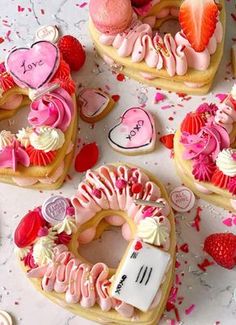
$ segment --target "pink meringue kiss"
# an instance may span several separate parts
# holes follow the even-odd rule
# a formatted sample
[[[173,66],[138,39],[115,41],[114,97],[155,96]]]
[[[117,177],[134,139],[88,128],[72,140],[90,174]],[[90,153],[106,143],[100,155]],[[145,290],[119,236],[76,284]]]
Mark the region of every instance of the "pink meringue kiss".
[[[33,126],[36,127],[44,125],[49,126],[60,129],[64,132],[66,131],[70,124],[73,112],[73,103],[70,95],[64,90],[64,89],[60,88],[55,90],[49,94],[47,94],[31,103],[30,112],[28,118],[29,123]]]

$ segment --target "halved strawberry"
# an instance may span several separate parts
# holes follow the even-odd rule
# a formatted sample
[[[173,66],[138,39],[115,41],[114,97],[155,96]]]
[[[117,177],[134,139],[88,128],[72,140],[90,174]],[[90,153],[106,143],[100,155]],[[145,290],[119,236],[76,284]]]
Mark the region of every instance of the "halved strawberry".
[[[214,1],[215,0],[185,0],[180,8],[179,19],[180,24],[183,31],[186,37],[192,46],[195,51],[200,52],[204,51],[208,44],[210,39],[215,31],[218,15],[218,8]]]

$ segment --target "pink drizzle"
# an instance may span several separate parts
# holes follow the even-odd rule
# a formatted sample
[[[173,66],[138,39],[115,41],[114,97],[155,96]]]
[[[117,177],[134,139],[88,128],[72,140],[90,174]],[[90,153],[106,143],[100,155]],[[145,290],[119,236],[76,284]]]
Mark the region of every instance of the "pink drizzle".
[[[80,225],[93,218],[98,211],[108,209],[125,211],[132,220],[137,223],[144,218],[145,207],[134,203],[135,198],[149,201],[161,201],[166,203],[164,208],[155,208],[152,215],[163,216],[167,217],[170,211],[169,206],[161,196],[160,190],[156,184],[150,181],[146,175],[138,169],[131,169],[125,166],[113,167],[115,166],[102,166],[96,171],[88,171],[86,174],[86,180],[80,183],[76,194],[72,201],[75,208],[77,225]],[[133,194],[131,189],[134,183],[139,183],[143,185],[143,190],[137,194]],[[121,179],[124,181],[125,186],[117,186],[117,180]],[[94,195],[94,189],[99,189],[101,194],[99,197]],[[126,222],[122,227],[127,227]]]

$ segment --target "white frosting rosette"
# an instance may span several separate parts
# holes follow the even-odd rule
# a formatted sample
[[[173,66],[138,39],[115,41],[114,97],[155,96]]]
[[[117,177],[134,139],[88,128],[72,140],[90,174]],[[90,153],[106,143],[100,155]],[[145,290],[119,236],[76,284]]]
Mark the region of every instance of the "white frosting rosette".
[[[164,217],[148,217],[142,220],[141,220],[139,224],[137,229],[137,233],[138,237],[142,239],[144,242],[157,246],[165,245],[169,237],[170,226],[168,220]]]
[[[11,145],[15,138],[15,137],[10,131],[2,130],[0,133],[0,150],[10,145]]]
[[[45,152],[56,150],[62,147],[65,141],[65,137],[63,132],[59,129],[54,128],[47,126],[43,126],[41,127],[37,127],[31,135],[30,133],[30,142],[33,147],[38,150],[42,150]]]
[[[77,228],[75,221],[75,219],[73,219],[69,216],[68,216],[60,223],[56,224],[53,228],[53,230],[54,230],[59,234],[63,232],[64,232],[68,235],[70,235],[75,232],[76,232]]]
[[[47,236],[40,237],[36,242],[34,245],[33,250],[33,256],[34,260],[39,266],[46,265],[50,262],[51,262],[54,256],[53,249],[56,245],[55,241],[56,237],[56,233],[55,232],[51,230]]]
[[[23,146],[26,148],[30,145],[30,136],[33,132],[33,129],[30,127],[25,127],[27,128],[23,128],[17,132],[16,136],[18,140],[21,144]]]
[[[228,148],[230,149],[225,149],[220,152],[216,160],[216,164],[220,171],[223,172],[224,175],[232,177],[236,176],[236,150],[234,149],[232,149]]]

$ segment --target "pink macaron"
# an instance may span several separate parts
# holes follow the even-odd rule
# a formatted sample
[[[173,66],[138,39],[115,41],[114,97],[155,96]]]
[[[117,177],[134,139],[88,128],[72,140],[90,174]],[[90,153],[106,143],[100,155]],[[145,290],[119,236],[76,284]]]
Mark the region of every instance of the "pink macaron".
[[[112,35],[120,33],[126,30],[131,24],[133,13],[132,5],[130,0],[90,0],[90,7],[89,5],[90,16],[97,30],[103,33]]]

